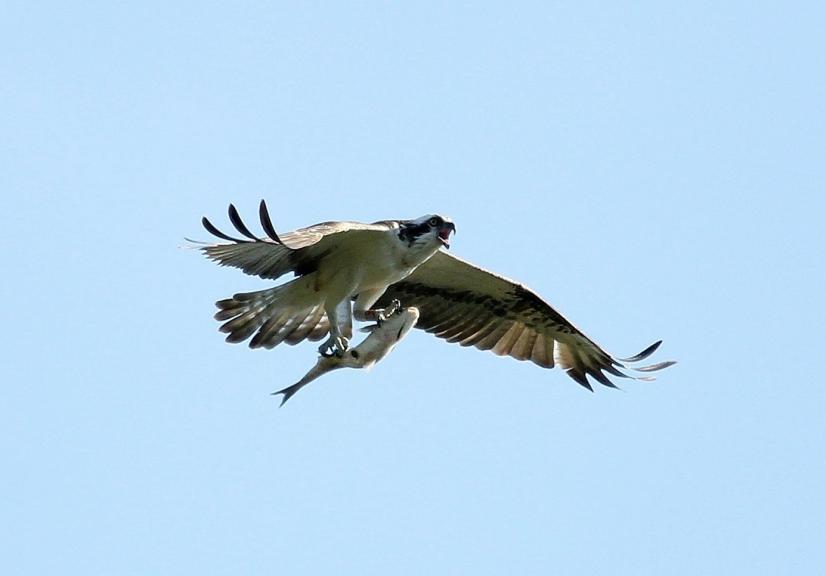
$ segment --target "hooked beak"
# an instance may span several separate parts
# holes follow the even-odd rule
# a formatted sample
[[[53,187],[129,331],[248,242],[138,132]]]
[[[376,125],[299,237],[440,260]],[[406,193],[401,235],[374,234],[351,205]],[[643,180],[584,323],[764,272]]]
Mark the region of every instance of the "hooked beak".
[[[456,229],[454,223],[450,221],[445,221],[441,227],[439,232],[438,237],[441,242],[446,249],[449,249],[450,247],[449,241],[451,233],[456,233]]]

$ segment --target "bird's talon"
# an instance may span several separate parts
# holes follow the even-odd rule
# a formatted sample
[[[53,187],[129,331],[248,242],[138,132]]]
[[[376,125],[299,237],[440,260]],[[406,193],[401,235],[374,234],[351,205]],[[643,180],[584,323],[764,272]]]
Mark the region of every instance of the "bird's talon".
[[[349,347],[349,341],[345,336],[340,336],[335,339],[334,346],[336,355],[342,355]]]
[[[323,343],[318,349],[319,354],[323,357],[328,358],[335,356],[340,356],[349,348],[349,340],[342,336],[331,336],[328,340]]]

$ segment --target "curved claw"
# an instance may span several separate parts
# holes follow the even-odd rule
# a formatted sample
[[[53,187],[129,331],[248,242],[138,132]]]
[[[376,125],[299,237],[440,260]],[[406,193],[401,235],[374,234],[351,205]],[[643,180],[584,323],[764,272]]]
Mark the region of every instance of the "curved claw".
[[[332,357],[335,349],[334,344],[334,338],[330,337],[323,343],[319,346],[318,351],[321,356],[327,358]]]
[[[397,299],[393,299],[388,306],[377,313],[376,318],[377,326],[381,326],[387,319],[401,311],[401,302]]]
[[[349,341],[346,337],[342,336],[337,336],[334,343],[335,345],[335,354],[341,356],[349,347]]]
[[[349,341],[346,337],[342,336],[331,335],[318,349],[319,354],[323,357],[328,358],[334,356],[341,356],[349,347]]]
[[[390,304],[388,308],[385,309],[386,313],[385,317],[391,316],[397,313],[401,310],[401,303],[399,299],[393,299]]]

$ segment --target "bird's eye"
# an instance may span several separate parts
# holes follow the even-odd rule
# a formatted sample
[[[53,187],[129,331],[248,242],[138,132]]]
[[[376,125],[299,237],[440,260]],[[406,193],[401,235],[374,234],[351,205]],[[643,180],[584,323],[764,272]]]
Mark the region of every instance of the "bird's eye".
[[[431,227],[435,227],[439,225],[440,221],[441,220],[437,217],[432,217],[428,222],[428,223]]]

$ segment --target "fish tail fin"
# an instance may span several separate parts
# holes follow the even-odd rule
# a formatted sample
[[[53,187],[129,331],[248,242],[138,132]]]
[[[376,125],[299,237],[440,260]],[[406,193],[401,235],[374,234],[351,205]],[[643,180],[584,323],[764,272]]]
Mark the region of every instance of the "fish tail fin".
[[[324,357],[320,358],[314,367],[300,380],[294,384],[283,389],[272,393],[272,395],[282,394],[280,406],[282,406],[303,387],[324,374],[341,367],[340,359],[334,356],[332,357]]]

